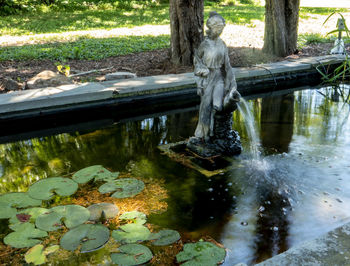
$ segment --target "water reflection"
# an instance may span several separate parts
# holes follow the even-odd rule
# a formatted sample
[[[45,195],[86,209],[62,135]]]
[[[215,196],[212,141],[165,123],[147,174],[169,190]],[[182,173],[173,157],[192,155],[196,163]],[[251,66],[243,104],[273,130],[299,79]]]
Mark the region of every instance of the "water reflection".
[[[253,159],[249,154],[249,140],[242,116],[238,111],[234,113],[234,128],[238,130],[245,148],[241,156],[233,160],[231,169],[228,173],[208,179],[195,171],[185,167],[160,154],[156,147],[160,144],[171,143],[183,140],[192,135],[196,126],[197,112],[195,111],[143,119],[139,121],[120,123],[93,131],[86,130],[26,140],[0,145],[0,192],[15,191],[24,191],[35,180],[51,176],[64,175],[90,165],[101,164],[113,171],[128,171],[151,180],[164,179],[169,196],[167,212],[149,217],[149,221],[164,227],[180,230],[184,238],[196,239],[208,235],[225,245],[229,250],[225,265],[233,265],[239,262],[250,264],[261,261],[303,241],[319,236],[329,230],[350,220],[350,138],[349,105],[326,96],[332,92],[328,89],[299,91],[287,95],[262,98],[251,101],[250,104],[260,137],[264,156]]]

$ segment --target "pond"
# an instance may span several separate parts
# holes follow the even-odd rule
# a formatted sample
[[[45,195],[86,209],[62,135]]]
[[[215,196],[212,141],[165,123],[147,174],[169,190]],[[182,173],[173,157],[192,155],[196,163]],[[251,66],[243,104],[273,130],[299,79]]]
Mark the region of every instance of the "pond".
[[[145,182],[149,198],[136,198],[134,203],[129,202],[135,210],[143,210],[148,216],[147,222],[158,228],[176,229],[180,234],[184,243],[201,239],[216,241],[228,249],[224,265],[233,265],[240,262],[251,264],[260,262],[304,241],[312,239],[350,221],[350,136],[349,105],[335,98],[330,88],[298,90],[284,94],[273,94],[249,99],[248,104],[253,115],[257,136],[258,154],[253,153],[252,141],[245,126],[245,119],[239,111],[234,112],[234,129],[240,133],[243,149],[242,155],[233,158],[228,171],[209,177],[183,165],[162,154],[157,146],[185,140],[194,133],[198,112],[195,108],[140,120],[120,122],[92,130],[86,128],[55,135],[37,137],[0,145],[0,193],[26,191],[31,184],[40,179],[57,176],[67,176],[85,167],[93,165],[102,165],[111,171],[138,178]],[[110,264],[105,252],[96,251],[81,255],[71,254],[52,258],[55,263],[65,265]],[[82,201],[77,195],[68,199],[58,198],[45,204],[54,205],[58,202],[72,203]],[[11,231],[6,220],[0,220],[0,239]],[[1,244],[1,255],[14,251]],[[173,256],[170,261],[175,261],[175,254],[167,255],[160,249],[154,249],[152,253],[163,252],[163,256]],[[94,200],[93,195],[83,197],[85,201]],[[131,211],[128,206],[119,209]]]

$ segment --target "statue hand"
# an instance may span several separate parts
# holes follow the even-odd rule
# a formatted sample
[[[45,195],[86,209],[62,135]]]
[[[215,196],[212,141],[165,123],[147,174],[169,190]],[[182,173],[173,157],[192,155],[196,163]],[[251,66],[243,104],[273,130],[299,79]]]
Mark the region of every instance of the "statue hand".
[[[199,87],[197,89],[197,95],[202,96],[203,96],[204,92],[203,88]]]
[[[202,68],[198,69],[195,73],[196,76],[200,76],[204,77],[208,76],[209,72],[210,72],[208,68]]]

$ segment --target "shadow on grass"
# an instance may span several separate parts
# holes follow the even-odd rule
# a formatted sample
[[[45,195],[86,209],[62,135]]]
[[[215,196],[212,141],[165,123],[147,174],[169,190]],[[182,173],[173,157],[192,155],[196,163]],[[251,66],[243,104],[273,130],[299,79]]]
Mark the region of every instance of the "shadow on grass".
[[[148,51],[170,47],[170,35],[161,35],[159,36],[125,36],[110,38],[81,38],[79,41],[56,43],[29,45],[6,47],[0,48],[0,61],[11,60],[20,60],[45,59],[63,61],[74,59],[100,60],[109,57],[130,54],[140,52]]]

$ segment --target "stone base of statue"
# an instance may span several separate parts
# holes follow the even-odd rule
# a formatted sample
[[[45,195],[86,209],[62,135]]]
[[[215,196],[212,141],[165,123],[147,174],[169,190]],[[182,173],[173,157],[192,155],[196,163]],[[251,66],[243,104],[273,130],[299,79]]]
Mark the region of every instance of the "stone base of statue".
[[[199,156],[204,158],[208,158],[218,156],[231,156],[241,154],[242,148],[239,135],[236,131],[232,130],[232,107],[230,111],[217,112],[214,119],[215,122],[213,131],[214,135],[207,140],[195,137],[190,138],[187,144],[187,148]]]

